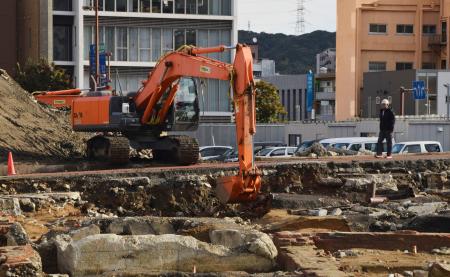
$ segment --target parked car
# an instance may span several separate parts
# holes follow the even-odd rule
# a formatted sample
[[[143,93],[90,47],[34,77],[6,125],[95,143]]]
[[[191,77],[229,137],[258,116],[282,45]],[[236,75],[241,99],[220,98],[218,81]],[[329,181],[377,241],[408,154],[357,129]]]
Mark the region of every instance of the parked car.
[[[232,147],[228,146],[205,146],[199,148],[200,158],[200,160],[205,161],[220,157],[222,155],[227,151],[233,149]]]
[[[279,141],[274,141],[272,142],[255,142],[254,145],[254,153],[256,154],[263,149],[271,147],[286,147],[287,145],[286,143]]]
[[[260,150],[256,155],[256,157],[292,157],[296,150],[296,147],[270,147]]]
[[[409,142],[404,142],[398,143],[393,146],[393,154],[406,154],[427,153],[438,153],[443,152],[443,149],[440,143],[441,142],[433,141],[411,141]]]
[[[210,161],[228,162],[237,162],[238,160],[238,152],[237,150],[233,148],[226,151],[225,153],[218,157],[210,159]]]
[[[368,151],[375,153],[377,145],[378,137],[347,137],[345,138],[340,138],[324,139],[319,142],[325,147],[330,147],[354,151],[358,152],[363,150]],[[386,141],[383,144],[383,152],[386,152],[387,148]],[[393,144],[395,141],[393,138]]]

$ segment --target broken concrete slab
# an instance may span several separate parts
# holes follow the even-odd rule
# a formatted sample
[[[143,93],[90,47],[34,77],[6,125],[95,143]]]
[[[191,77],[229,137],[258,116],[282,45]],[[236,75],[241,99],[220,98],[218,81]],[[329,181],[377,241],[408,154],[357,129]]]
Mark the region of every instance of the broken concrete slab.
[[[0,258],[1,262],[0,269],[0,276],[42,276],[42,268],[41,259],[38,253],[29,245],[25,245],[23,246],[16,246],[0,247]]]
[[[445,202],[431,202],[429,203],[425,203],[418,205],[413,205],[408,207],[406,211],[413,213],[418,216],[421,216],[434,214],[439,210],[441,210],[447,207],[447,203]]]
[[[414,218],[406,225],[405,229],[417,231],[421,232],[440,233],[450,233],[450,215],[428,215],[424,216],[419,216]]]
[[[450,247],[450,234],[419,233],[411,231],[409,232],[386,233],[364,232],[358,233],[350,232],[346,233],[342,232],[328,233],[317,233],[313,238],[315,245],[320,248],[328,251],[333,252],[343,249],[361,248],[400,251],[406,250],[411,251],[415,246],[419,252],[430,252],[434,249],[441,247]]]
[[[212,245],[198,240],[192,237],[173,235],[166,235],[120,236],[113,234],[101,234],[88,237],[78,241],[59,246],[58,253],[58,265],[61,272],[68,273],[72,276],[85,276],[96,275],[108,272],[122,272],[138,270],[142,272],[153,273],[172,271],[191,272],[194,265],[197,272],[216,272],[231,271],[264,272],[272,270],[275,264],[274,260],[248,251],[232,250],[220,245]]]
[[[450,265],[441,263],[439,263],[436,262],[432,264],[429,270],[428,277],[446,277],[450,276]]]

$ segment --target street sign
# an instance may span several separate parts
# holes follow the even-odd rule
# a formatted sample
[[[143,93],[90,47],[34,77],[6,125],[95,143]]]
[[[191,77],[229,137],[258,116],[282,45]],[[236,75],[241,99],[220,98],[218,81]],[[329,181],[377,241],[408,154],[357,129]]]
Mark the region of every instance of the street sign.
[[[105,49],[104,44],[99,44],[99,84],[96,84],[100,87],[103,87],[108,85],[107,74],[106,57],[106,53]],[[90,47],[90,71],[91,75],[95,76],[96,74],[96,53],[95,44],[91,44]]]
[[[307,85],[306,100],[307,112],[310,113],[311,113],[313,109],[314,95],[314,73],[311,71],[309,71],[307,75]]]
[[[422,100],[426,99],[426,95],[425,82],[423,81],[413,81],[413,86],[414,96],[415,100]]]

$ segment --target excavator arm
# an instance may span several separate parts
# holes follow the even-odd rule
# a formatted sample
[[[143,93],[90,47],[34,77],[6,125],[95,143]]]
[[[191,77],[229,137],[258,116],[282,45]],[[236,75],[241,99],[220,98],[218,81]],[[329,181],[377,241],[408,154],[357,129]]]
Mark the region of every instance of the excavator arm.
[[[183,77],[194,77],[212,79],[227,80],[231,82],[233,91],[233,102],[236,124],[236,136],[238,149],[239,167],[239,174],[231,177],[222,177],[217,180],[216,194],[223,203],[235,203],[255,200],[259,192],[261,184],[261,178],[258,170],[254,162],[253,143],[253,137],[256,131],[256,124],[255,91],[253,75],[253,63],[251,51],[248,46],[237,44],[235,59],[232,65],[199,55],[208,53],[221,52],[231,48],[221,46],[210,48],[198,48],[186,46],[179,50],[168,54],[159,61],[155,68],[149,75],[148,80],[144,81],[144,85],[134,99],[137,109],[142,112],[141,123],[146,125],[150,122],[163,123],[178,90],[177,80]],[[161,105],[157,105],[165,93],[169,93],[165,97],[165,102]]]

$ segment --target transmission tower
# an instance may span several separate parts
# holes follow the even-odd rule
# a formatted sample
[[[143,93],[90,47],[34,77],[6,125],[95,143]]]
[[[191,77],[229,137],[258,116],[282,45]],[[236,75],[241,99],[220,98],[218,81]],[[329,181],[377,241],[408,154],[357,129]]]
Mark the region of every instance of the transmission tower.
[[[305,0],[297,0],[297,6],[296,13],[297,11],[296,18],[296,24],[295,33],[298,35],[305,33],[305,4],[304,6]]]

